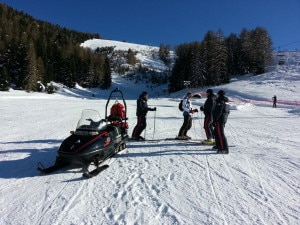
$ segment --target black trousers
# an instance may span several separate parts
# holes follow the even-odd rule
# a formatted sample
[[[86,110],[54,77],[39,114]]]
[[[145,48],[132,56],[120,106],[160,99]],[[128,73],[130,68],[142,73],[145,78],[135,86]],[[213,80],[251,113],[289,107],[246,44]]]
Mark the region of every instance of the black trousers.
[[[211,115],[205,115],[204,122],[204,129],[206,134],[207,140],[211,138],[214,138],[213,130],[214,132],[213,125],[213,120]]]
[[[188,130],[192,127],[192,118],[189,114],[188,116],[184,116],[184,120],[183,124],[180,129],[179,132],[178,136],[183,136],[187,135]]]
[[[228,150],[228,146],[227,139],[224,133],[224,131],[225,123],[218,121],[217,120],[214,132],[215,134],[215,141],[217,149],[221,151]]]
[[[137,123],[133,130],[132,137],[134,138],[138,138],[141,134],[144,129],[145,129],[147,124],[146,123],[146,116],[137,116]]]

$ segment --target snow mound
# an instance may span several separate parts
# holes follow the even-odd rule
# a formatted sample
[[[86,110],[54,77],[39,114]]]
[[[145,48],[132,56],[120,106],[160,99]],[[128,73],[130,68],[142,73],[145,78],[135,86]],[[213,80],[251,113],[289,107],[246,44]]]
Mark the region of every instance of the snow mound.
[[[255,107],[256,106],[250,103],[246,103],[244,104],[235,105],[231,106],[230,110],[231,109],[235,109],[241,111],[252,111]]]
[[[293,114],[300,115],[300,107],[296,107],[296,108],[289,110],[288,112]]]

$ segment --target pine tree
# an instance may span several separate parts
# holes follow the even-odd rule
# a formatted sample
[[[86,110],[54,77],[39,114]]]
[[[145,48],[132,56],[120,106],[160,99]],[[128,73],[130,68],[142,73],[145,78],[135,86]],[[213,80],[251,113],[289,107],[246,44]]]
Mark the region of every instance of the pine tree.
[[[110,87],[111,86],[112,76],[111,78],[110,62],[108,57],[105,57],[103,67],[103,84],[101,88],[106,89]]]
[[[216,64],[215,68],[216,76],[215,84],[220,85],[220,84],[229,83],[230,77],[228,73],[228,52],[227,47],[225,43],[225,40],[223,32],[220,30],[218,30],[216,34],[217,40],[216,45],[218,54],[217,55],[216,60]]]
[[[6,68],[2,68],[4,67],[0,68],[0,91],[8,91],[9,89],[8,74]]]
[[[159,56],[162,61],[168,66],[169,66],[171,62],[170,59],[170,45],[165,45],[162,43],[161,42],[159,49]]]
[[[239,54],[240,56],[239,50],[240,52],[240,42],[238,36],[235,34],[230,34],[228,38],[225,40],[227,48],[228,54],[228,73],[232,75],[236,75],[240,73],[239,67],[240,59]]]
[[[25,90],[28,91],[37,91],[37,84],[40,79],[39,80],[38,64],[34,46],[32,42],[29,45],[28,62],[27,71],[27,75],[25,78]]]
[[[272,43],[271,39],[266,30],[266,29],[259,27],[258,27],[252,31],[251,34],[252,39],[253,43],[253,49],[255,50],[254,55],[255,53],[255,62],[254,60],[253,65],[255,72],[255,74],[260,74],[265,73],[266,68],[269,64],[272,58]]]
[[[253,43],[251,38],[251,34],[247,29],[243,29],[240,35],[241,48],[240,55],[241,53],[240,70],[241,74],[245,74],[252,73],[253,71],[253,64],[255,60],[255,53],[253,47]]]
[[[205,59],[204,64],[205,72],[204,74],[206,82],[206,85],[211,85],[211,84],[215,85],[219,84],[220,77],[219,71],[220,71],[218,59],[219,49],[218,37],[217,36],[213,31],[208,31],[204,38],[203,45],[203,58]]]
[[[203,63],[204,61],[202,53],[202,44],[199,42],[192,42],[190,48],[191,46],[191,61],[190,59],[191,67],[191,76],[190,80],[192,85],[192,87],[203,87],[205,83],[205,68]]]
[[[133,65],[135,65],[137,62],[137,60],[135,56],[136,53],[131,49],[129,47],[127,54],[127,60],[128,64]]]

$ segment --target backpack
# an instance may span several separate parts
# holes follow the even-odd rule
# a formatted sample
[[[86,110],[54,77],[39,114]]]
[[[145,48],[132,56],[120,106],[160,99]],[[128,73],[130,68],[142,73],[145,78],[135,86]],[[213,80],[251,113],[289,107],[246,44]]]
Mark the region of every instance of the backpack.
[[[225,106],[223,110],[223,113],[228,114],[230,114],[230,105],[227,103],[225,103]]]
[[[183,106],[183,100],[181,100],[178,106],[178,107],[180,111],[184,111],[183,108],[182,104]]]

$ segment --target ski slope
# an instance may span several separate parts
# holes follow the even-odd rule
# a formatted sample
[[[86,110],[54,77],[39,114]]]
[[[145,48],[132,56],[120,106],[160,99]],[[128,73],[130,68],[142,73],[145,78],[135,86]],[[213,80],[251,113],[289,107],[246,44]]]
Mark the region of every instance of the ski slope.
[[[166,225],[233,224],[282,224],[286,225],[299,224],[300,206],[300,155],[299,151],[300,143],[300,111],[299,107],[300,95],[300,67],[296,64],[287,71],[283,68],[278,68],[267,74],[251,77],[237,78],[230,84],[219,87],[212,87],[215,92],[223,88],[231,100],[231,110],[225,130],[230,147],[228,156],[217,154],[210,147],[190,142],[167,140],[152,142],[128,142],[126,150],[107,161],[110,167],[96,177],[87,180],[82,177],[82,168],[71,166],[50,175],[42,175],[36,170],[37,162],[42,161],[47,167],[55,161],[56,152],[60,144],[75,127],[83,109],[97,109],[104,118],[104,109],[110,90],[104,91],[77,89],[61,89],[57,94],[29,93],[20,91],[0,92],[0,111],[1,115],[0,144],[0,224],[11,225],[69,225],[106,224],[110,225],[141,224],[145,225],[162,224]],[[150,89],[149,106],[157,106],[157,112],[149,112],[147,119],[146,139],[159,139],[175,137],[183,121],[181,113],[178,109],[179,97],[185,94],[187,90],[156,99]],[[135,112],[137,96],[147,87],[141,86],[133,89],[129,81],[114,76],[114,87],[119,86],[127,100],[130,136],[136,122]],[[193,126],[188,134],[194,139],[204,139],[203,116],[200,112],[193,115]],[[271,98],[275,93],[279,101],[276,109],[271,107]],[[206,99],[202,98],[192,102],[197,109]],[[206,88],[191,90],[195,92],[205,92]],[[91,97],[91,93],[96,93],[96,98]]]

